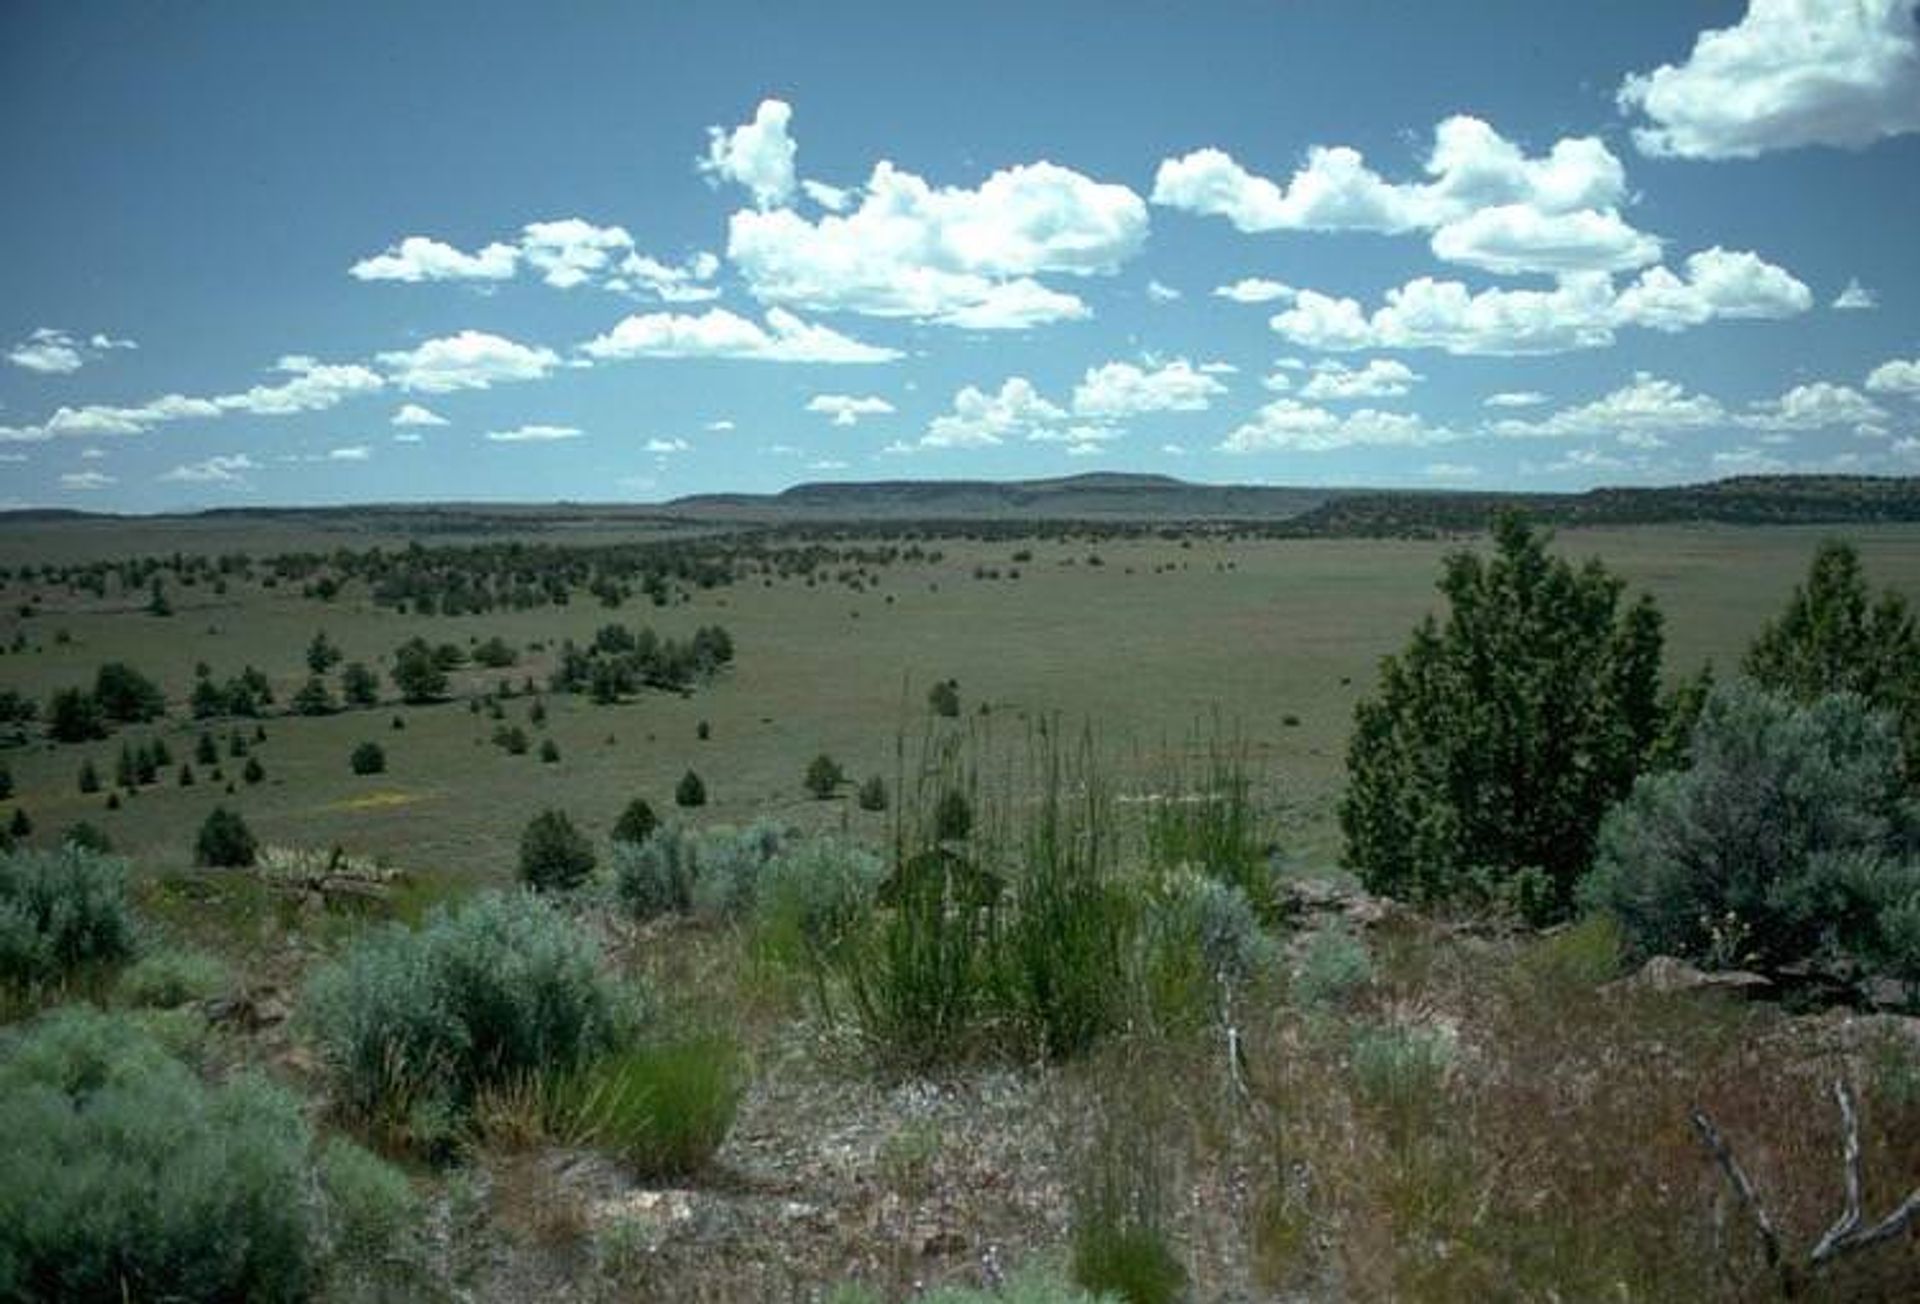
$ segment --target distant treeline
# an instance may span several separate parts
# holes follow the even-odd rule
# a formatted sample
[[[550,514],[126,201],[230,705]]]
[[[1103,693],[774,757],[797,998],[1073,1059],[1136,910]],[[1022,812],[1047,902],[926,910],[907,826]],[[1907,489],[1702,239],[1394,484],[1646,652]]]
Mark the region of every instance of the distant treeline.
[[[1602,488],[1576,494],[1548,494],[1380,492],[1336,496],[1298,518],[1279,523],[1279,533],[1307,536],[1416,537],[1483,530],[1498,512],[1519,508],[1536,521],[1566,525],[1616,525],[1701,522],[1755,525],[1782,524],[1842,524],[1920,520],[1920,478],[1795,476],[1735,478],[1701,485],[1643,488]]]

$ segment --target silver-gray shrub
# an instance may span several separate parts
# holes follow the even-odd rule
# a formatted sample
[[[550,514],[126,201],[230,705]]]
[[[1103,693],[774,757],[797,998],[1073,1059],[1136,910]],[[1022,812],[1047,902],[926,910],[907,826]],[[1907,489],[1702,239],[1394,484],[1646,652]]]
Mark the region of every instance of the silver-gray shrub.
[[[781,959],[792,963],[828,953],[841,945],[869,914],[885,870],[880,860],[869,851],[841,839],[823,836],[794,841],[771,860],[761,875],[754,917],[758,938]]]
[[[739,829],[720,826],[703,831],[699,837],[692,905],[696,914],[711,921],[739,921],[749,916],[755,904],[764,874],[788,840],[786,830],[774,822],[761,820]]]
[[[1272,963],[1277,953],[1271,940],[1263,932],[1250,900],[1238,886],[1198,872],[1173,873],[1149,895],[1146,935],[1151,946],[1190,950],[1208,976],[1241,984]]]
[[[765,871],[789,839],[785,829],[772,821],[758,821],[743,828],[720,826],[698,831],[676,824],[664,825],[640,843],[615,842],[612,851],[614,890],[621,905],[636,918],[649,919],[670,914],[694,914],[712,921],[737,921],[750,915]]]
[[[365,936],[311,979],[303,995],[302,1014],[332,1081],[337,1104],[350,1115],[372,1118],[415,1110],[456,1117],[483,1087],[545,1070],[570,1070],[624,1041],[637,1017],[636,994],[608,973],[597,944],[559,911],[526,892],[483,894],[452,910],[438,908],[417,931],[393,924]]]
[[[57,981],[85,966],[116,962],[132,954],[135,944],[134,918],[126,897],[126,867],[124,861],[68,845],[57,851],[21,850],[0,855],[0,983],[25,985]]]
[[[371,1156],[338,1141],[318,1150],[297,1098],[260,1077],[247,1074],[210,1087],[129,1017],[70,1006],[11,1035],[0,1047],[0,1299],[291,1299],[311,1296],[330,1276],[384,1259],[408,1234],[415,1203],[404,1177]]]
[[[1227,988],[1238,988],[1274,964],[1278,950],[1261,929],[1253,907],[1241,888],[1195,870],[1172,873],[1146,890],[1135,946],[1134,979],[1148,1015],[1163,1030],[1203,1028],[1221,1013]]]
[[[1373,975],[1372,958],[1364,942],[1343,928],[1328,928],[1315,933],[1306,943],[1294,976],[1291,992],[1302,1003],[1309,1006],[1325,1006],[1338,1002],[1368,983]]]
[[[637,918],[645,920],[668,914],[684,913],[691,910],[696,851],[691,835],[679,825],[669,824],[658,828],[641,842],[616,841],[612,844],[611,861],[615,894],[622,907]]]
[[[1896,722],[1852,694],[1836,694],[1802,706],[1743,682],[1722,686],[1709,698],[1692,735],[1689,769],[1642,777],[1602,824],[1595,868],[1583,889],[1586,902],[1616,914],[1635,950],[1764,968],[1810,959],[1854,959],[1920,976],[1920,947],[1903,954],[1920,912],[1920,807],[1907,793]]]

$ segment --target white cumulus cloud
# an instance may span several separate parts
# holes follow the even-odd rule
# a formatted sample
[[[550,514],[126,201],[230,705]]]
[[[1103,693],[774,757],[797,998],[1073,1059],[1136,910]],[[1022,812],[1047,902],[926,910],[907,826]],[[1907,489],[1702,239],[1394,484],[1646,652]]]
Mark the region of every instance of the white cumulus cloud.
[[[1865,286],[1856,278],[1849,278],[1846,285],[1830,304],[1831,308],[1840,311],[1861,311],[1874,309],[1878,306],[1877,295],[1869,288]]]
[[[1657,262],[1661,255],[1661,241],[1630,226],[1613,210],[1546,213],[1523,203],[1484,208],[1436,229],[1430,244],[1437,258],[1504,274],[1593,270],[1626,271]]]
[[[1431,426],[1419,415],[1387,412],[1365,407],[1342,415],[1289,397],[1269,401],[1247,422],[1230,432],[1218,447],[1228,453],[1249,453],[1274,451],[1323,452],[1358,446],[1420,447],[1451,442],[1463,436],[1449,428]]]
[[[603,361],[648,357],[673,358],[704,357],[803,363],[859,364],[886,362],[901,356],[897,350],[867,344],[816,324],[811,324],[778,307],[767,311],[764,326],[716,307],[698,316],[665,313],[637,314],[625,318],[610,331],[580,346],[587,356]]]
[[[672,264],[639,252],[629,232],[617,225],[603,226],[575,216],[526,223],[513,243],[495,242],[472,254],[430,237],[409,236],[383,253],[355,263],[348,271],[359,280],[415,282],[437,281],[501,281],[513,278],[523,267],[539,275],[546,285],[562,290],[587,285],[668,302],[693,302],[717,298],[719,291],[709,283],[720,268],[718,257],[710,252],[696,253],[680,264]]]
[[[1045,275],[1111,274],[1141,248],[1148,227],[1145,203],[1125,186],[1101,183],[1048,161],[996,170],[977,188],[939,187],[883,159],[876,164],[856,206],[849,201],[811,221],[766,192],[757,208],[736,211],[729,221],[728,257],[761,301],[812,310],[906,317],[976,329],[1015,329],[1088,315],[1082,300],[1033,279]]]
[[[1231,284],[1214,288],[1214,296],[1245,304],[1252,304],[1289,299],[1296,293],[1293,288],[1280,282],[1263,278],[1244,278]]]
[[[1719,318],[1778,319],[1806,312],[1812,305],[1812,291],[1789,272],[1748,251],[1728,251],[1717,246],[1688,256],[1681,277],[1662,267],[1649,268],[1621,293],[1614,314],[1616,322],[1672,332]]]
[[[708,301],[719,297],[720,290],[710,283],[718,272],[720,264],[717,255],[704,251],[695,254],[681,264],[673,265],[636,252],[629,252],[616,267],[616,274],[606,281],[607,288],[655,298],[667,303],[688,303]]]
[[[1886,419],[1887,412],[1851,386],[1824,381],[1816,381],[1793,387],[1778,398],[1756,405],[1756,410],[1743,417],[1742,424],[1756,429],[1777,430],[1813,430],[1843,425],[1874,425]]]
[[[1397,359],[1369,359],[1363,367],[1351,369],[1337,362],[1325,362],[1316,367],[1312,376],[1299,391],[1302,400],[1315,401],[1393,398],[1403,396],[1423,378]]]
[[[84,359],[76,341],[65,332],[50,328],[38,328],[26,339],[7,353],[8,361],[19,367],[44,374],[67,374],[82,368]]]
[[[578,218],[528,223],[523,229],[521,253],[528,263],[542,274],[546,284],[556,288],[566,289],[601,278],[617,258],[633,248],[632,237],[620,226],[602,227]]]
[[[216,455],[195,463],[177,465],[157,478],[164,482],[240,484],[245,482],[247,472],[261,469],[249,456],[244,454]]]
[[[330,409],[345,399],[378,391],[385,386],[385,379],[372,369],[358,364],[325,364],[307,356],[294,355],[281,358],[273,369],[292,378],[278,384],[255,386],[243,392],[218,396],[212,400],[221,410],[245,412],[256,415],[284,415]]]
[[[485,437],[488,441],[500,443],[541,442],[550,442],[574,439],[582,436],[584,432],[576,427],[551,424],[524,424],[516,428],[487,432]]]
[[[1650,124],[1633,131],[1637,148],[1650,155],[1703,159],[1750,158],[1769,151],[1816,145],[1859,148],[1889,136],[1920,130],[1920,31],[1912,0],[1752,0],[1744,17],[1732,27],[1701,32],[1685,62],[1627,76],[1616,94],[1622,112],[1641,112]]]
[[[1272,328],[1293,343],[1329,352],[1374,348],[1438,348],[1454,354],[1523,355],[1553,353],[1611,343],[1613,288],[1604,276],[1586,275],[1564,279],[1552,290],[1490,289],[1474,293],[1460,282],[1421,277],[1387,292],[1383,305],[1368,314],[1357,301],[1301,290],[1292,307],[1272,317]]]
[[[790,105],[774,98],[761,101],[752,121],[729,130],[717,126],[709,128],[709,147],[699,162],[700,170],[715,180],[736,183],[750,190],[757,205],[766,208],[784,204],[792,197],[796,185],[795,164],[797,145],[787,130],[793,113]]]
[[[895,407],[885,399],[877,396],[854,396],[835,394],[820,394],[812,397],[806,405],[807,412],[829,416],[834,426],[854,426],[862,417],[893,414]]]
[[[1883,363],[1871,371],[1865,381],[1865,388],[1871,392],[1913,395],[1920,395],[1920,358],[1912,359],[1893,359]]]
[[[1270,323],[1278,333],[1297,344],[1329,352],[1376,348],[1438,348],[1454,354],[1519,355],[1555,353],[1611,345],[1619,328],[1630,326],[1672,332],[1723,319],[1786,318],[1809,310],[1812,291],[1789,272],[1750,253],[1714,248],[1688,256],[1679,275],[1664,266],[1649,268],[1621,288],[1603,273],[1564,274],[1551,289],[1490,289],[1474,292],[1461,282],[1422,277],[1388,291],[1381,306],[1369,312],[1357,301],[1303,289]]]
[[[1425,163],[1426,181],[1390,182],[1369,166],[1361,152],[1347,147],[1315,147],[1285,185],[1252,173],[1220,149],[1206,148],[1160,163],[1152,194],[1154,203],[1199,214],[1225,217],[1242,231],[1312,230],[1319,231],[1431,232],[1431,248],[1439,258],[1502,273],[1630,270],[1659,260],[1660,241],[1631,227],[1618,212],[1626,197],[1623,165],[1596,137],[1559,139],[1544,156],[1533,157],[1481,119],[1458,114],[1438,123]]]
[[[392,416],[390,424],[402,427],[436,427],[449,425],[448,420],[423,405],[408,403],[402,405]]]
[[[951,412],[935,417],[916,446],[931,449],[977,448],[995,445],[1014,437],[1030,437],[1067,418],[1066,411],[1042,397],[1028,379],[1016,376],[1006,379],[996,394],[968,385],[956,393]]]
[[[517,271],[519,250],[511,244],[493,243],[471,255],[449,244],[425,236],[408,236],[382,253],[360,260],[349,268],[349,275],[364,281],[397,281],[410,283],[471,280],[494,281],[511,279]]]
[[[70,374],[106,351],[138,348],[134,341],[97,333],[83,339],[66,330],[50,327],[39,327],[6,353],[7,360],[17,367],[43,374]]]
[[[1144,368],[1127,362],[1112,362],[1087,370],[1072,396],[1072,410],[1076,416],[1105,420],[1118,420],[1149,413],[1206,410],[1214,397],[1228,392],[1225,385],[1185,359],[1177,359],[1163,365]]]
[[[558,355],[548,348],[524,345],[499,335],[468,329],[452,335],[431,339],[413,349],[380,353],[378,360],[394,383],[406,390],[430,393],[443,393],[466,389],[485,389],[497,383],[541,379],[561,364]]]
[[[1612,436],[1643,446],[1668,434],[1725,425],[1729,418],[1721,402],[1708,395],[1688,392],[1680,383],[1640,371],[1626,384],[1593,401],[1562,409],[1537,420],[1510,418],[1491,423],[1489,432],[1506,438],[1588,438]]]

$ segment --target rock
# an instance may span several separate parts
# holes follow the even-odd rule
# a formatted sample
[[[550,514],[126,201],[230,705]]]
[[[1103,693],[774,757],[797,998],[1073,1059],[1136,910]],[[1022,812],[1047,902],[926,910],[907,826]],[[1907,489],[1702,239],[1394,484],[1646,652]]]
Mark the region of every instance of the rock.
[[[1743,995],[1762,995],[1773,987],[1772,981],[1763,975],[1739,970],[1704,971],[1676,957],[1660,955],[1651,958],[1635,973],[1607,985],[1606,990],[1669,993],[1705,990],[1721,990]]]
[[[927,1236],[923,1241],[921,1247],[921,1254],[926,1257],[949,1257],[963,1253],[969,1248],[969,1241],[963,1233],[953,1229],[942,1229]]]
[[[1903,1012],[1911,1007],[1912,986],[1900,980],[1883,976],[1874,976],[1864,983],[1864,996],[1869,1007],[1875,1011],[1890,1012]]]
[[[1390,918],[1396,908],[1390,900],[1374,896],[1358,886],[1349,886],[1332,880],[1294,878],[1277,883],[1278,903],[1283,914],[1297,921],[1318,919],[1337,920],[1355,931],[1375,928]]]
[[[593,1201],[589,1207],[588,1220],[596,1227],[617,1223],[636,1225],[662,1235],[694,1218],[693,1192],[671,1190],[636,1190],[620,1195]]]

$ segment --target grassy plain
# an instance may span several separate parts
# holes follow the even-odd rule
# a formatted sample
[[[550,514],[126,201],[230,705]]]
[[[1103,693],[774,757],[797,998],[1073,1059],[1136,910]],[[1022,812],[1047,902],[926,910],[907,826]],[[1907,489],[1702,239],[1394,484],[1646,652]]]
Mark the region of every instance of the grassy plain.
[[[1920,1168],[1920,1047],[1907,1020],[1790,1013],[1709,993],[1619,990],[1616,938],[1590,923],[1540,936],[1470,930],[1340,894],[1266,930],[1266,960],[1198,1026],[1130,1024],[1081,1058],[965,1062],[906,1079],[877,1067],[739,921],[632,919],[593,891],[564,907],[621,973],[647,979],[670,1023],[737,1038],[752,1076],[712,1165],[671,1180],[634,1173],[604,1139],[543,1131],[538,1096],[502,1090],[458,1164],[412,1168],[435,1229],[404,1280],[388,1265],[369,1299],[912,1300],[929,1284],[991,1281],[1007,1266],[1061,1264],[1087,1221],[1075,1185],[1099,1153],[1158,1155],[1166,1238],[1195,1299],[1768,1299],[1782,1294],[1687,1122],[1701,1106],[1734,1138],[1794,1252],[1810,1245],[1841,1206],[1831,1082],[1852,1079],[1863,1100],[1870,1215],[1890,1206]],[[40,844],[81,818],[106,831],[137,868],[139,913],[161,942],[214,951],[219,998],[178,1012],[210,1073],[249,1063],[294,1086],[338,1128],[307,1030],[288,1015],[303,981],[364,928],[360,906],[315,906],[241,871],[187,872],[196,827],[217,802],[240,810],[263,842],[381,857],[410,875],[377,913],[412,919],[423,901],[511,880],[521,828],[543,806],[564,807],[599,844],[634,794],[667,816],[680,774],[697,769],[711,798],[699,822],[774,820],[883,840],[892,816],[807,796],[802,774],[817,752],[895,785],[896,746],[928,728],[927,686],[958,679],[965,727],[1015,747],[1038,717],[1092,724],[1120,798],[1150,791],[1222,725],[1252,753],[1255,792],[1307,879],[1338,862],[1333,812],[1353,705],[1435,599],[1444,542],[1237,539],[939,539],[940,560],[883,567],[877,585],[755,577],[660,609],[636,600],[613,612],[581,592],[565,607],[429,618],[376,607],[357,585],[323,603],[290,586],[171,587],[172,616],[147,615],[144,591],[97,600],[15,577],[0,596],[0,685],[39,701],[121,659],[157,678],[170,699],[169,720],[83,745],[31,741],[0,751]],[[1669,671],[1731,665],[1804,574],[1821,529],[1648,526],[1563,532],[1556,545],[1572,557],[1598,556],[1666,612]],[[410,636],[466,645],[497,636],[524,651],[510,671],[457,670],[449,702],[264,719],[263,784],[243,785],[219,720],[222,779],[197,762],[193,787],[175,780],[202,727],[183,718],[198,661],[223,680],[250,663],[269,674],[282,707],[307,674],[303,652],[321,628],[349,659],[382,664]],[[688,696],[651,692],[614,706],[554,693],[505,700],[495,721],[482,697],[499,680],[546,682],[560,639],[584,641],[610,620],[680,638],[717,621],[734,635],[735,665]],[[393,545],[395,538],[245,521],[16,526],[0,533],[0,566],[140,554]],[[1802,1299],[1910,1299],[1912,1238],[1804,1283]],[[1873,580],[1920,600],[1920,525],[1847,528]],[[75,782],[87,757],[110,788],[118,748],[160,735],[175,763],[115,812]],[[355,777],[348,754],[366,739],[385,747],[387,772]],[[514,757],[488,741],[499,723],[524,727],[533,746]],[[53,996],[108,998],[81,985]],[[850,1279],[873,1294],[829,1294]]]
[[[296,587],[173,590],[174,616],[148,616],[138,597],[100,601],[47,591],[32,618],[18,613],[33,584],[7,586],[0,647],[24,634],[27,650],[0,657],[0,682],[42,702],[59,686],[89,682],[98,663],[124,659],[159,679],[176,710],[159,729],[177,760],[188,759],[199,728],[181,718],[197,661],[224,677],[252,663],[270,675],[282,705],[305,676],[304,647],[321,628],[350,658],[382,663],[409,636],[464,644],[497,635],[527,651],[509,672],[456,671],[452,702],[267,719],[266,783],[228,795],[203,772],[185,789],[169,775],[115,812],[76,786],[85,757],[110,781],[119,744],[152,732],[138,727],[88,746],[35,743],[7,754],[19,802],[49,831],[87,818],[146,867],[183,865],[199,822],[218,801],[239,807],[265,842],[343,846],[440,877],[502,880],[511,872],[518,830],[541,806],[560,804],[599,837],[633,794],[669,810],[674,783],[690,767],[705,778],[711,802],[699,818],[740,822],[762,814],[879,834],[885,823],[846,800],[813,802],[800,785],[807,760],[825,750],[854,776],[893,775],[896,738],[919,736],[933,679],[958,678],[965,712],[1010,741],[1038,714],[1091,722],[1123,773],[1142,785],[1217,716],[1250,746],[1265,798],[1283,811],[1288,849],[1321,863],[1338,854],[1331,816],[1353,704],[1371,686],[1376,664],[1434,604],[1440,558],[1456,544],[1422,541],[1196,539],[1081,542],[941,540],[942,560],[885,567],[879,586],[857,594],[837,582],[759,579],[702,592],[666,609],[636,601],[610,612],[582,593],[569,606],[446,617],[405,616],[375,606],[353,586],[331,603],[302,597]],[[1570,556],[1598,555],[1635,587],[1653,592],[1667,618],[1669,670],[1732,666],[1761,624],[1780,609],[1824,530],[1652,526],[1563,532],[1556,544]],[[545,729],[561,750],[554,765],[489,745],[497,721],[460,699],[498,677],[544,684],[560,639],[586,640],[609,620],[680,636],[716,620],[736,637],[736,667],[689,697],[653,692],[614,707],[548,693]],[[1850,527],[1873,579],[1920,598],[1920,526]],[[261,549],[238,522],[214,532],[197,523],[175,538],[156,525],[137,534],[142,551]],[[387,749],[386,774],[354,777],[347,754],[366,738]],[[0,555],[15,562],[31,557],[40,526],[7,534]],[[527,725],[530,698],[504,702],[505,722]]]

